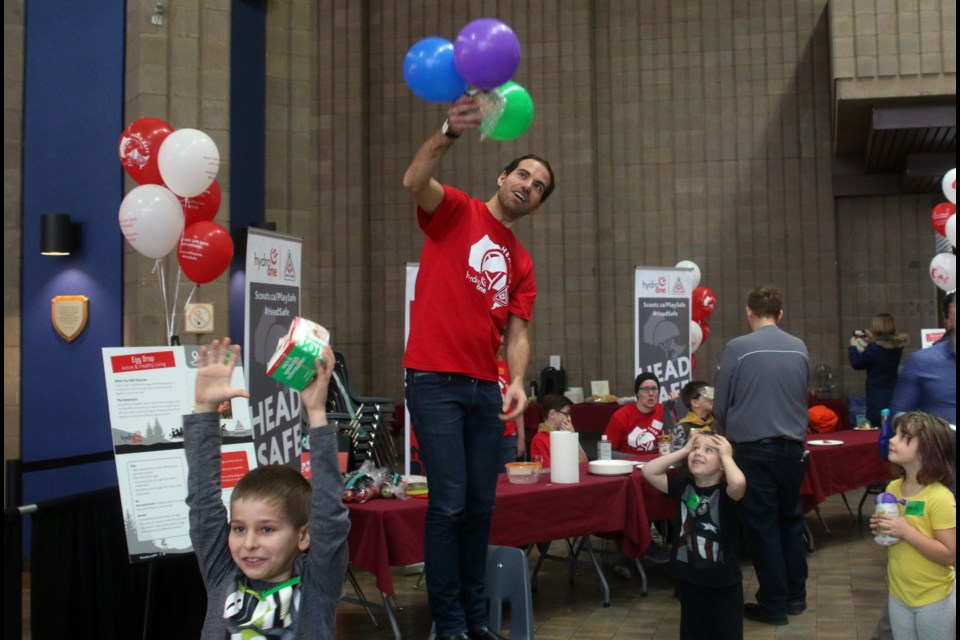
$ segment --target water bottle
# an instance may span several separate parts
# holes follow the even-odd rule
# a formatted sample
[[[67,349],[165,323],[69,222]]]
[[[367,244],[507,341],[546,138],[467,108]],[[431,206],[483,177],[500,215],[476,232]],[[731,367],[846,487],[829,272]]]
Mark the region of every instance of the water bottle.
[[[607,435],[603,434],[597,444],[597,459],[602,460],[612,460],[612,447]]]
[[[881,410],[881,423],[880,427],[881,429],[881,433],[884,433],[890,416],[890,412],[889,408],[885,408]]]
[[[663,456],[669,454],[671,450],[672,438],[669,433],[663,433],[659,439],[659,455]]]
[[[879,514],[887,514],[899,517],[899,506],[897,498],[892,494],[888,492],[883,492],[877,496],[876,503],[875,512]],[[901,538],[894,536],[878,532],[875,538],[876,543],[885,546],[889,546],[899,541]]]

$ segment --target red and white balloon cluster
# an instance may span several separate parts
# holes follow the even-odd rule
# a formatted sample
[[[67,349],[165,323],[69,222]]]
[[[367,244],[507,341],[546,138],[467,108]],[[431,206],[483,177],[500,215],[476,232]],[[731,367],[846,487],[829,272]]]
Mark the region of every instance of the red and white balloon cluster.
[[[955,251],[936,254],[931,261],[929,268],[930,277],[936,286],[945,291],[951,291],[956,289],[956,185],[956,169],[952,168],[942,179],[942,189],[948,201],[936,205],[933,210],[931,221],[937,233],[947,238]]]
[[[208,283],[221,275],[228,267],[233,255],[233,243],[227,230],[212,221],[220,207],[221,193],[216,179],[220,162],[219,150],[209,135],[196,129],[187,128],[175,130],[164,121],[154,118],[141,118],[129,124],[121,136],[118,149],[121,163],[128,175],[139,185],[130,191],[122,201],[119,211],[119,225],[124,236],[134,249],[148,258],[157,259],[164,257],[176,247],[180,268],[189,279],[198,284]]]
[[[518,137],[526,131],[533,119],[533,103],[528,92],[511,79],[519,67],[520,57],[520,41],[507,24],[492,18],[480,18],[469,23],[462,28],[454,42],[435,35],[416,42],[406,54],[403,65],[404,78],[411,91],[420,98],[430,102],[443,103],[455,101],[471,86],[481,91],[495,93],[498,107],[496,117],[485,117],[480,129],[482,134],[496,140],[508,140]]]
[[[717,299],[713,291],[709,288],[700,286],[701,272],[697,264],[689,260],[682,260],[675,265],[676,268],[683,268],[691,270],[692,280],[691,307],[690,337],[691,359],[691,368],[695,368],[695,353],[704,342],[709,338],[710,329],[706,319],[712,314],[716,307]]]

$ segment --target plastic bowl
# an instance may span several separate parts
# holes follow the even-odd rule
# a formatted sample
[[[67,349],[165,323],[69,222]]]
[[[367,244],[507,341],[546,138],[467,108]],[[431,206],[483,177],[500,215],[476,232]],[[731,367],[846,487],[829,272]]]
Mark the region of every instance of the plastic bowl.
[[[541,472],[542,465],[538,462],[514,462],[505,464],[507,471],[509,482],[517,484],[530,484],[538,482]]]

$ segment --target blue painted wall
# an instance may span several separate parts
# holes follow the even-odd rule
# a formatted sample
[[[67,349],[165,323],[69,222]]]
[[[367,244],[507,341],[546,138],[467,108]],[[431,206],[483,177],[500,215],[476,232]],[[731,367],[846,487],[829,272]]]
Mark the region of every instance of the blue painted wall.
[[[123,171],[116,150],[124,126],[125,1],[26,0],[25,39],[22,278],[22,459],[26,463],[113,450],[100,348],[122,345],[123,307],[123,241],[116,218],[124,193]],[[242,97],[231,101],[231,230],[237,230],[264,219],[265,3],[261,0],[234,0],[232,6],[231,95]],[[59,470],[27,473],[24,478],[24,502],[34,502],[116,484],[115,463],[108,461]],[[68,213],[82,225],[82,250],[66,258],[39,255],[39,224],[41,213]],[[84,333],[71,344],[55,333],[50,317],[50,300],[56,295],[86,295],[90,301],[89,323]],[[231,333],[242,340],[243,306],[243,254],[238,252],[231,273]],[[194,123],[173,123],[177,126],[198,126]]]
[[[27,462],[105,451],[112,449],[100,348],[122,344],[122,239],[116,218],[123,193],[122,171],[116,150],[123,127],[125,0],[78,2],[74,0],[28,0],[26,4],[23,187],[22,304],[22,459]],[[117,483],[113,461],[61,470],[30,473],[24,477],[24,500],[28,503]],[[82,225],[82,249],[68,258],[39,255],[39,215],[52,212],[68,213]],[[71,344],[61,339],[51,324],[51,298],[57,295],[86,295],[90,301],[89,323],[84,333]]]
[[[265,220],[265,92],[266,64],[265,60],[266,16],[266,2],[262,0],[234,0],[231,15],[231,132],[230,136],[231,234],[235,242],[234,258],[230,270],[230,313],[229,334],[237,343],[242,344],[244,332],[245,260],[245,228]]]

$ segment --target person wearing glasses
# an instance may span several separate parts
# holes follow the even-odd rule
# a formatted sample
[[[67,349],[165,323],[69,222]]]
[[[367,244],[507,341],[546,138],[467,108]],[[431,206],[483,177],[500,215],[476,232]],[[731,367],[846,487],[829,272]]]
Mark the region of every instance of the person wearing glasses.
[[[686,409],[686,414],[678,421],[673,433],[671,445],[671,450],[675,451],[683,448],[688,440],[692,429],[707,432],[720,432],[719,428],[715,423],[713,412],[714,389],[704,381],[695,380],[686,384],[680,392],[679,398]],[[675,409],[676,399],[673,403]]]
[[[636,401],[620,408],[611,416],[604,433],[610,441],[613,450],[622,454],[634,455],[657,452],[661,434],[673,434],[673,420],[670,412],[665,412],[660,400],[660,381],[654,373],[645,372],[638,375],[635,380],[635,389]]]
[[[620,408],[611,417],[604,432],[610,442],[614,458],[628,458],[637,454],[654,453],[659,450],[659,442],[661,435],[674,433],[673,411],[666,411],[660,401],[660,381],[654,373],[644,372],[636,377],[634,386],[636,401]],[[654,540],[644,554],[644,560],[652,564],[664,564],[670,561],[670,551]],[[668,524],[659,532],[667,543],[671,535]],[[614,570],[625,575],[624,567],[618,565]]]
[[[557,394],[547,394],[542,401],[542,409],[544,417],[544,421],[538,428],[537,432],[531,440],[530,449],[531,461],[541,461],[543,468],[550,468],[550,433],[554,431],[575,431],[571,417],[572,401],[565,396]],[[588,462],[588,458],[582,446],[578,444],[579,449],[578,456],[580,463]]]

